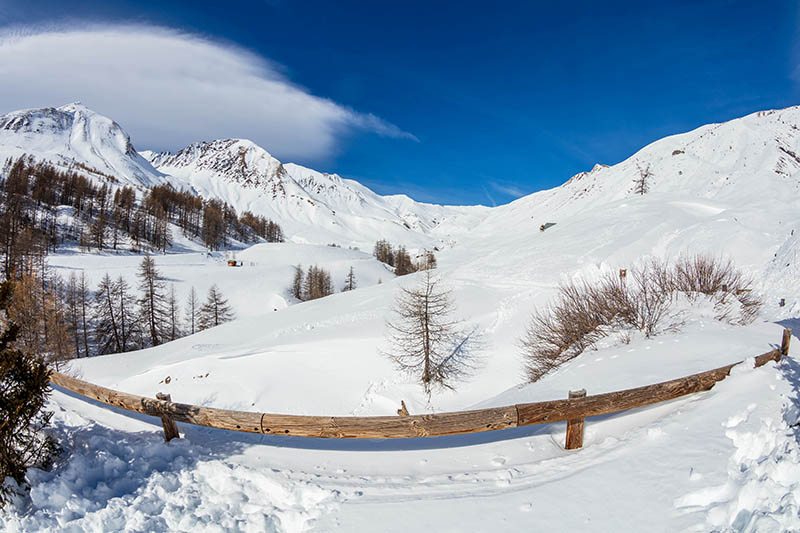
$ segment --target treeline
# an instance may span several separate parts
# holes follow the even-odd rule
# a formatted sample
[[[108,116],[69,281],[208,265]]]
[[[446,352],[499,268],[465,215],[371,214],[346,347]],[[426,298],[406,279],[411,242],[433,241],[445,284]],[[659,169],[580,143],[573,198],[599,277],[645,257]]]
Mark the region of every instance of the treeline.
[[[382,239],[376,242],[373,253],[377,260],[394,267],[396,275],[401,276],[423,270],[434,269],[437,264],[434,253],[425,249],[415,262],[412,259],[405,246],[401,245],[395,249],[388,240]]]
[[[93,291],[84,273],[72,274],[65,279],[49,270],[40,262],[31,270],[6,283],[11,293],[8,315],[10,320],[19,326],[19,336],[15,344],[23,351],[43,355],[47,361],[56,363],[74,358],[131,351],[159,345],[229,321],[234,317],[233,310],[217,287],[212,285],[204,302],[199,301],[193,287],[184,305],[177,300],[174,285],[167,286],[166,280],[156,267],[152,257],[144,256],[137,273],[137,286],[133,289],[124,277],[113,278],[107,273]]]
[[[326,270],[315,265],[309,267],[305,272],[301,264],[294,267],[294,275],[290,289],[291,294],[297,299],[301,301],[308,301],[324,297],[333,294],[335,290],[332,282],[330,273]],[[353,290],[357,288],[357,282],[353,267],[350,267],[349,271],[346,277],[343,285],[342,292]]]
[[[6,160],[0,175],[0,242],[5,278],[10,279],[19,271],[30,255],[46,254],[64,243],[78,243],[83,250],[116,250],[125,245],[132,251],[165,251],[172,243],[171,224],[177,226],[187,238],[201,240],[210,251],[226,247],[233,240],[247,243],[262,239],[271,242],[283,242],[284,236],[279,224],[248,211],[238,216],[233,207],[216,199],[206,200],[189,192],[175,190],[168,185],[151,187],[142,198],[138,198],[133,188],[95,184],[76,170],[61,170],[46,162],[36,162],[30,155]],[[70,216],[60,216],[59,208],[71,208]]]

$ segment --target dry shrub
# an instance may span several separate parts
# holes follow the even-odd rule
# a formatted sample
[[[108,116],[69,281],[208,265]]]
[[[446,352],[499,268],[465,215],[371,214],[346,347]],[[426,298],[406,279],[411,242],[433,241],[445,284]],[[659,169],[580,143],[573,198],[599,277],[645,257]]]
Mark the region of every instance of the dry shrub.
[[[755,319],[763,304],[761,298],[752,291],[753,279],[736,269],[731,259],[696,254],[679,257],[674,267],[674,283],[677,290],[687,295],[688,299],[695,300],[700,294],[710,297],[715,307],[716,319],[733,324],[742,325],[750,323]]]
[[[534,312],[521,343],[526,356],[526,371],[530,381],[535,381],[551,370],[577,356],[600,339],[617,329],[632,325],[637,320],[637,307],[624,283],[613,275],[604,275],[595,285],[582,280],[560,285],[557,299],[544,310]]]
[[[667,260],[653,259],[641,262],[631,269],[628,283],[609,272],[594,282],[576,281],[560,285],[556,299],[543,310],[535,311],[520,342],[525,357],[527,378],[531,381],[536,381],[550,371],[580,354],[599,340],[612,334],[621,334],[621,339],[630,338],[630,330],[639,330],[649,337],[666,330],[678,330],[682,324],[672,308],[678,294],[685,294],[692,301],[702,294],[712,299],[717,319],[734,324],[746,324],[754,320],[762,304],[758,296],[751,291],[751,280],[736,270],[731,261],[702,255],[683,256],[672,265]]]

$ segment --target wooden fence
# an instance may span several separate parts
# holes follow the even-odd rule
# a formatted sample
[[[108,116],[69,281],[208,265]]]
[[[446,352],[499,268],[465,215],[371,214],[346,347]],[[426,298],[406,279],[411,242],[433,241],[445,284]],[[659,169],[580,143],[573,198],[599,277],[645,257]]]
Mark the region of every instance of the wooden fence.
[[[585,390],[571,392],[568,399],[529,403],[476,410],[432,414],[410,415],[402,408],[397,416],[354,417],[308,416],[233,411],[172,402],[168,395],[158,394],[156,399],[121,392],[86,382],[58,372],[52,372],[51,382],[85,397],[127,410],[162,418],[166,440],[179,436],[175,421],[214,428],[254,433],[320,438],[359,438],[382,439],[427,437],[482,432],[538,424],[567,421],[566,449],[582,447],[584,418],[615,413],[673,399],[712,388],[714,384],[728,376],[731,368],[743,361],[723,367],[647,386],[590,396],[586,396]],[[759,367],[770,361],[778,361],[788,353],[791,330],[784,329],[781,347],[755,357],[755,366]]]

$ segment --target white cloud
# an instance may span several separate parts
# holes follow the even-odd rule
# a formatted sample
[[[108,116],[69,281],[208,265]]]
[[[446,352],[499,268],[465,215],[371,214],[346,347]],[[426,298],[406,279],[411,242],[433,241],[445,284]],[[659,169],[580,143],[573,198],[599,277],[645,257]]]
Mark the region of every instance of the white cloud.
[[[504,184],[492,181],[488,184],[495,190],[504,194],[518,198],[527,194],[529,194],[518,187],[512,184]]]
[[[249,138],[284,160],[321,160],[335,152],[339,140],[351,130],[365,130],[384,136],[417,140],[414,136],[371,114],[361,114],[327,99],[316,96],[293,84],[280,73],[280,67],[260,56],[238,47],[209,40],[196,35],[150,26],[95,26],[77,30],[6,30],[0,37],[0,114],[22,108],[58,106],[77,100],[117,121],[128,131],[137,149],[178,149],[194,141],[233,137]]]

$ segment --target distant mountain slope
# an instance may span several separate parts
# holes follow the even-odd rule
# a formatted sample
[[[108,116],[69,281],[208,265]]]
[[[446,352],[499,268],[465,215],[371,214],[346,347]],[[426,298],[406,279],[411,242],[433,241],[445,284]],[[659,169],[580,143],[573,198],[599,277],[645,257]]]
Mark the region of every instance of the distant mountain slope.
[[[448,207],[416,202],[405,196],[381,196],[355,181],[292,164],[284,164],[250,140],[228,139],[193,144],[175,154],[146,152],[141,153],[177,186],[185,184],[201,195],[220,199],[232,205],[240,212],[247,210],[269,217],[279,222],[288,236],[297,242],[336,243],[348,245],[369,246],[381,237],[411,246],[424,247],[443,246],[450,236],[473,226],[489,211],[486,207]]]
[[[800,106],[780,110],[760,112],[719,124],[706,125],[690,132],[658,140],[613,167],[597,165],[590,171],[577,174],[559,187],[538,192],[496,208],[462,240],[465,275],[476,275],[468,269],[478,269],[501,278],[529,271],[526,277],[533,282],[572,274],[573,269],[630,264],[643,255],[675,256],[685,251],[702,251],[729,255],[760,278],[775,254],[800,224]],[[633,189],[642,172],[649,172],[646,194],[640,195]],[[540,225],[550,222],[557,224],[541,232]],[[547,264],[560,264],[558,271],[549,271]],[[564,270],[564,258],[575,268]]]
[[[206,198],[215,198],[230,204],[240,213],[247,210],[271,218],[280,224],[288,238],[297,242],[332,243],[348,246],[371,247],[376,240],[383,238],[414,248],[447,246],[454,236],[480,221],[489,209],[481,207],[450,207],[419,203],[403,195],[382,197],[355,181],[291,164],[284,165],[262,148],[247,140],[231,139],[195,143],[174,154],[136,151],[128,135],[116,122],[77,103],[59,107],[16,111],[0,116],[0,159],[17,158],[25,154],[51,162],[63,168],[73,168],[95,180],[120,185],[129,185],[140,189],[168,183],[177,188],[196,192]]]
[[[83,170],[99,179],[109,175],[123,185],[150,186],[164,182],[163,175],[154,169],[151,164],[136,152],[127,133],[114,121],[87,108],[78,102],[56,108],[29,109],[13,112],[0,116],[0,158],[19,157],[24,154],[32,155],[39,160],[48,160],[60,166],[67,167],[77,164],[83,166]],[[99,171],[101,175],[93,173],[92,169]]]
[[[615,166],[596,165],[591,171],[579,173],[557,188],[532,194],[499,208],[442,206],[416,202],[404,195],[380,196],[357,182],[289,163],[285,164],[249,140],[229,139],[195,143],[176,153],[136,152],[128,136],[117,123],[78,104],[59,107],[19,111],[0,116],[0,158],[17,157],[25,153],[65,166],[78,165],[97,179],[142,187],[165,183],[229,203],[240,213],[246,210],[278,221],[289,239],[301,243],[330,243],[368,248],[380,237],[414,248],[449,248],[458,243],[470,261],[478,259],[490,269],[512,260],[504,248],[529,255],[555,252],[540,239],[573,239],[588,252],[576,261],[591,262],[636,254],[659,253],[673,254],[689,246],[732,253],[744,264],[761,269],[798,224],[800,209],[800,107],[761,112],[656,141]],[[644,173],[648,174],[646,195],[635,194],[635,182]],[[545,222],[558,223],[543,233],[538,229]]]

